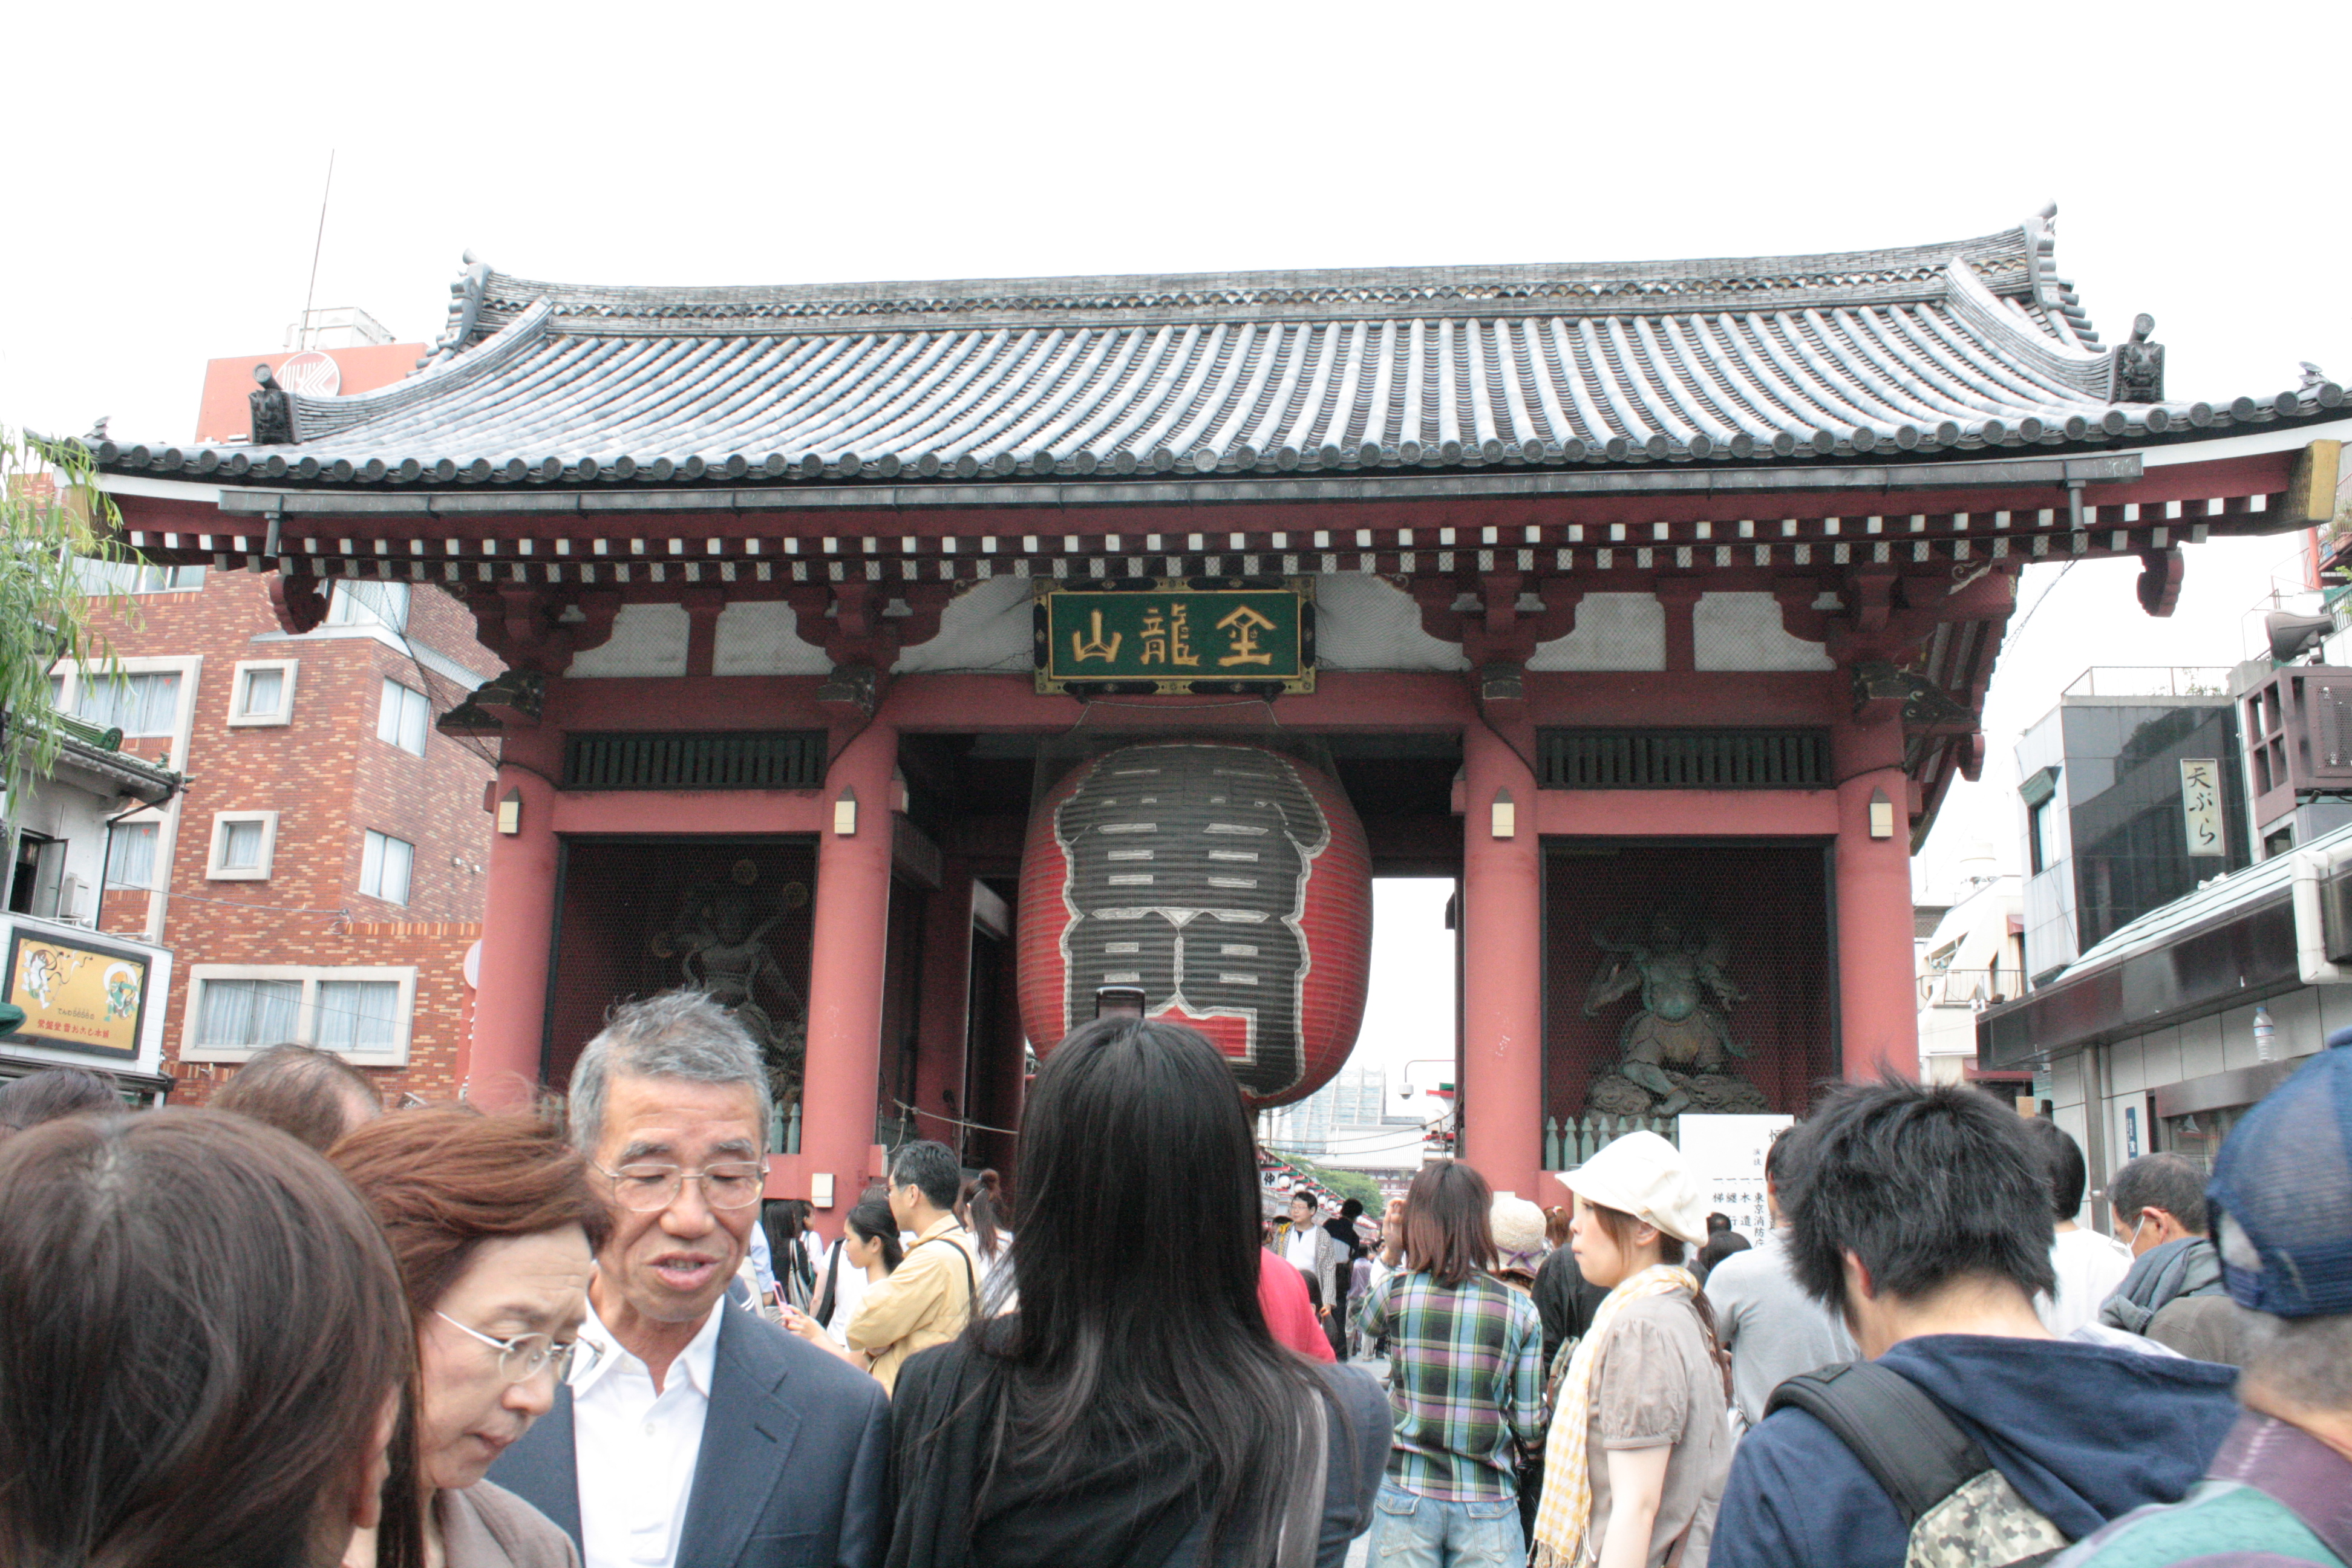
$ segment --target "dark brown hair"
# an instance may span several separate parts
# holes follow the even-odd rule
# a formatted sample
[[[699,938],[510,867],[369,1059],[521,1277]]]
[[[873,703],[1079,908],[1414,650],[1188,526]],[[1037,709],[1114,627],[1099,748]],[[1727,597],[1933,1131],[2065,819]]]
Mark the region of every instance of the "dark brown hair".
[[[1492,1196],[1488,1183],[1475,1168],[1457,1161],[1441,1160],[1425,1166],[1414,1178],[1407,1194],[1404,1224],[1404,1266],[1407,1271],[1430,1273],[1438,1285],[1450,1289],[1459,1288],[1478,1271],[1490,1268],[1495,1259],[1490,1217]]]
[[[1570,1240],[1573,1215],[1572,1206],[1556,1205],[1544,1210],[1546,1220],[1545,1232],[1548,1244],[1555,1248],[1568,1246]]]
[[[373,1209],[392,1244],[412,1310],[419,1321],[431,1313],[484,1240],[537,1235],[574,1224],[582,1227],[593,1252],[612,1231],[611,1213],[590,1184],[587,1165],[553,1122],[530,1114],[488,1116],[460,1105],[404,1110],[356,1128],[334,1146],[331,1157]]]
[[[1586,1206],[1592,1218],[1610,1237],[1621,1254],[1630,1255],[1637,1246],[1636,1234],[1641,1227],[1651,1223],[1623,1211],[1587,1201]],[[1682,1239],[1655,1226],[1662,1263],[1671,1266],[1681,1266],[1686,1258],[1686,1247]]]
[[[342,1137],[351,1125],[350,1106],[356,1099],[382,1111],[381,1095],[374,1082],[336,1054],[299,1043],[275,1045],[262,1051],[237,1070],[208,1103],[214,1109],[243,1115],[278,1128],[323,1153]]]
[[[0,1089],[0,1130],[23,1130],[63,1117],[90,1111],[120,1110],[125,1108],[121,1100],[106,1079],[88,1069],[74,1066],[40,1068]]]
[[[66,1119],[24,1132],[0,1147],[0,1562],[29,1568],[310,1568],[341,1550],[386,1401],[410,1374],[415,1345],[394,1261],[373,1215],[323,1160],[286,1135],[205,1110],[178,1110]]]

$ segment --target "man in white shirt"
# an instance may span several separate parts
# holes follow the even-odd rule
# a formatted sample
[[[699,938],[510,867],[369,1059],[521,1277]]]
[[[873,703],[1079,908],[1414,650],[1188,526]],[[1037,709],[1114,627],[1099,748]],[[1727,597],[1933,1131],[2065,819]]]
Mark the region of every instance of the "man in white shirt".
[[[2053,1335],[2099,1339],[2096,1326],[2104,1302],[2122,1283],[2133,1260],[2127,1247],[2077,1224],[2074,1216],[2082,1206],[2088,1184],[2086,1163],[2074,1139],[2046,1118],[2028,1118],[2028,1126],[2049,1162],[2053,1231],[2051,1258],[2057,1281],[2053,1295],[2036,1297],[2036,1313]]]
[[[490,1478],[538,1506],[575,1539],[587,1568],[772,1568],[806,1563],[869,1568],[882,1547],[881,1494],[887,1444],[887,1404],[872,1380],[789,1336],[755,1313],[725,1307],[724,1291],[744,1258],[766,1175],[767,1079],[757,1050],[732,1016],[698,993],[668,993],[622,1008],[584,1050],[571,1083],[572,1132],[614,1209],[615,1229],[599,1254],[583,1335],[603,1352],[580,1366],[548,1416],[502,1458]]]

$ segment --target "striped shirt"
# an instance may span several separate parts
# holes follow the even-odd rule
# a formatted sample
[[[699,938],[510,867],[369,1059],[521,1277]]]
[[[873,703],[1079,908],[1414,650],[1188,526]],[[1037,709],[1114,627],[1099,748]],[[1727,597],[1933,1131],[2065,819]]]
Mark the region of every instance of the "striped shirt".
[[[1421,1272],[1397,1275],[1368,1292],[1358,1319],[1367,1341],[1386,1332],[1391,1344],[1391,1399],[1396,1424],[1387,1473],[1398,1485],[1418,1495],[1446,1501],[1485,1501],[1514,1498],[1517,1492],[1513,1439],[1530,1447],[1543,1441],[1541,1328],[1533,1302],[1481,1272],[1453,1289]]]

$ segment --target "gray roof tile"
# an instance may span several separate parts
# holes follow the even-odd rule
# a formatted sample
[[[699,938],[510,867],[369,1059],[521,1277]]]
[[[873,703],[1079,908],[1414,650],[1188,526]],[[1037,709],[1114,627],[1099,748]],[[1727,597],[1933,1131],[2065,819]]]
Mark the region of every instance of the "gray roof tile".
[[[449,333],[415,376],[353,397],[293,397],[298,445],[276,447],[98,447],[107,468],[369,486],[877,479],[984,481],[1045,474],[1121,476],[1587,464],[1767,462],[1873,454],[1921,459],[1988,448],[2188,437],[2240,425],[2317,416],[2344,400],[2334,384],[2232,404],[2110,402],[2113,361],[2067,287],[2049,274],[2048,224],[2039,217],[2001,235],[1904,249],[1767,259],[715,289],[596,288],[530,282],[473,265],[457,287]]]

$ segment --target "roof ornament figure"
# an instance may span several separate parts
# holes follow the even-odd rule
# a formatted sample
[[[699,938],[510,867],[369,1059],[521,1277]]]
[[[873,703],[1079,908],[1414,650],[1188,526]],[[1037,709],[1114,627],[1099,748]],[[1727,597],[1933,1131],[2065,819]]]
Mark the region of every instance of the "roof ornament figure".
[[[2329,384],[2329,379],[2320,366],[2309,361],[2300,361],[2299,365],[2301,375],[2300,390],[2306,393],[2315,393],[2321,387]]]
[[[2072,280],[2056,275],[2054,268],[2056,201],[2046,202],[2023,222],[2030,298],[2042,308],[2053,328],[2063,337],[2085,349],[2097,349],[2099,336],[2084,310]]]
[[[289,397],[267,363],[257,363],[252,374],[259,387],[249,395],[250,420],[249,443],[256,446],[292,445],[297,442]]]
[[[2164,347],[2148,340],[2155,325],[2152,315],[2143,312],[2135,318],[2131,339],[2116,349],[2110,402],[2121,404],[2152,404],[2163,401]]]
[[[421,370],[451,358],[461,351],[476,328],[484,301],[490,269],[468,248],[460,254],[465,269],[450,285],[452,299],[448,327],[425,356],[418,361],[416,368]]]
[[[108,430],[110,416],[101,415],[94,422],[90,430],[82,439],[82,445],[93,449],[100,443],[108,439]],[[2314,367],[2305,366],[2307,372]]]

